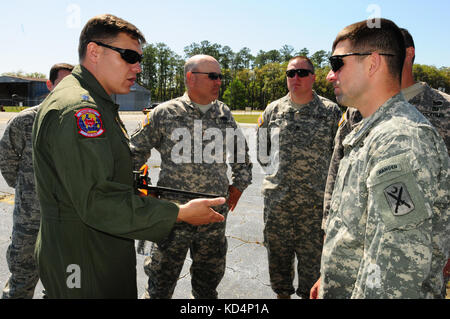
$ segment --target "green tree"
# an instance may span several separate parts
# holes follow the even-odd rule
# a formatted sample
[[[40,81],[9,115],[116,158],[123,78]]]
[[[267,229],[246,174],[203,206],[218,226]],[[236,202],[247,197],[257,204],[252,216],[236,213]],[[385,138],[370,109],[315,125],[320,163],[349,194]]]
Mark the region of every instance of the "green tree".
[[[315,68],[320,68],[324,66],[327,62],[327,59],[331,53],[323,50],[318,50],[320,51],[316,51],[313,55],[311,55],[310,59],[313,64]]]
[[[232,66],[233,71],[234,70],[249,69],[252,67],[253,62],[255,58],[252,54],[251,56],[251,51],[249,48],[245,47],[239,51],[235,54]]]
[[[6,72],[1,74],[1,75],[6,76],[23,77],[28,78],[45,79],[46,77],[46,75],[42,73],[39,72],[25,73],[21,70],[14,72]]]
[[[142,70],[138,80],[142,85],[150,90],[153,101],[165,101],[181,94],[184,90],[184,80],[183,71],[184,61],[182,61],[181,57],[175,53],[164,43],[156,43],[155,45],[151,44],[147,45],[143,50],[143,60],[141,64]]]
[[[278,50],[270,50],[266,52],[262,50],[261,49],[255,59],[255,66],[259,68],[260,68],[267,64],[276,62],[280,63],[284,62],[284,61],[281,54]]]
[[[450,91],[450,78],[449,74],[450,72],[448,67],[439,69],[434,66],[425,65],[417,64],[413,64],[413,75],[416,81],[422,81],[428,83],[432,87],[437,89],[442,87],[448,94]]]
[[[334,91],[331,83],[326,80],[330,68],[327,62],[330,52],[320,50],[311,55],[308,49],[304,48],[293,55],[294,49],[291,45],[285,45],[279,50],[259,51],[256,57],[252,55],[250,49],[245,46],[235,54],[230,47],[214,43],[205,40],[199,43],[193,43],[184,48],[185,59],[197,54],[207,54],[216,58],[221,65],[223,77],[219,98],[223,100],[234,109],[241,109],[247,106],[256,109],[263,109],[271,102],[284,96],[287,92],[285,70],[289,59],[294,55],[308,56],[315,66],[316,80],[313,87],[317,94],[335,101]],[[164,101],[183,94],[184,90],[184,60],[163,43],[148,44],[144,49],[144,57],[142,63],[142,72],[139,78],[139,82],[152,91],[152,98],[156,101]],[[434,88],[442,88],[445,92],[450,93],[450,67],[437,68],[433,66],[416,64],[413,68],[413,73],[417,81],[424,81]],[[19,75],[24,76],[23,71]]]
[[[335,102],[336,102],[336,99],[334,93],[333,85],[326,78],[330,70],[330,66],[325,66],[321,68],[316,68],[315,71],[316,78],[314,83],[313,88],[318,95],[325,97]]]
[[[267,60],[266,52],[262,50],[260,50],[256,56],[254,62],[254,66],[258,68],[260,68],[269,62]]]
[[[273,62],[274,63],[269,63],[260,68],[256,72],[257,76],[256,77],[257,81],[259,77],[261,91],[259,97],[259,104],[261,109],[264,109],[269,103],[282,97],[287,93],[286,80],[285,71],[287,63],[283,63]]]
[[[302,56],[309,57],[309,50],[306,48],[304,48],[302,49],[296,53],[296,56]]]
[[[248,105],[247,96],[247,92],[242,82],[238,79],[234,79],[230,84],[225,91],[223,95],[223,101],[233,110],[243,110]]]
[[[158,53],[156,47],[152,44],[147,44],[143,49],[143,59],[141,63],[141,67],[142,71],[138,76],[138,82],[143,86],[151,91],[157,86],[157,57]]]
[[[195,55],[200,54],[204,54],[212,56],[218,61],[222,60],[221,59],[221,45],[204,40],[204,41],[200,42],[200,44],[197,43],[193,43],[188,46],[185,47],[184,50],[186,58],[189,58]]]
[[[221,68],[226,69],[231,69],[232,67],[235,56],[234,52],[232,50],[229,46],[223,46],[220,51],[220,58],[218,61],[221,66]]]
[[[294,49],[292,46],[288,45],[283,45],[283,47],[279,50],[279,54],[280,52],[282,62],[285,62],[290,60],[294,55],[293,56]]]

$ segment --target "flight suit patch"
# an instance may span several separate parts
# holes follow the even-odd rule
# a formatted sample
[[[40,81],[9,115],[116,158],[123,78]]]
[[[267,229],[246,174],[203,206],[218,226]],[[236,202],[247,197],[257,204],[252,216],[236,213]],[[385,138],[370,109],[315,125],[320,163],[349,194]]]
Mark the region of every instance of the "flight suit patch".
[[[78,111],[77,111],[75,115],[78,128],[79,129],[78,133],[83,136],[91,138],[100,136],[104,133],[103,124],[101,120],[101,116],[99,112],[93,109],[89,108],[84,108]]]
[[[394,216],[402,216],[407,214],[414,210],[415,207],[410,195],[404,183],[396,183],[391,185],[384,189],[384,194]]]

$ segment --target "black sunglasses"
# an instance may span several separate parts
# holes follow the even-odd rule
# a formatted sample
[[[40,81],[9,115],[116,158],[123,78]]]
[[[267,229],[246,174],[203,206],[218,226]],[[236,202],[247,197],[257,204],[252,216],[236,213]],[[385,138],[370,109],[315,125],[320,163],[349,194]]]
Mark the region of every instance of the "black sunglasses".
[[[142,55],[141,55],[137,52],[133,50],[127,49],[118,48],[113,46],[108,45],[98,41],[91,41],[93,42],[100,46],[102,46],[118,52],[123,60],[130,64],[134,64],[142,61]]]
[[[191,73],[198,74],[207,74],[209,79],[213,80],[217,80],[218,79],[222,80],[222,74],[213,72],[193,72]]]
[[[299,77],[305,77],[309,75],[309,73],[313,74],[313,72],[311,70],[307,69],[290,69],[292,70],[287,70],[286,73],[287,77],[292,78],[294,78],[296,73],[298,76]]]
[[[329,57],[329,61],[333,72],[337,72],[344,64],[343,58],[349,56],[363,56],[370,55],[374,52],[366,52],[362,53],[351,53],[340,55],[336,55]],[[377,53],[380,55],[390,56],[394,56],[394,54],[382,53]]]

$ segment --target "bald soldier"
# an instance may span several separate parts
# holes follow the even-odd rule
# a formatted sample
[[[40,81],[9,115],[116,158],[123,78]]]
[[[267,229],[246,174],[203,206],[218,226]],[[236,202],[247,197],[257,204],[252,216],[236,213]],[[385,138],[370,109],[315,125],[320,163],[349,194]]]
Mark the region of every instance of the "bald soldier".
[[[229,211],[235,208],[242,193],[252,181],[252,165],[249,159],[247,144],[227,105],[217,100],[222,78],[220,65],[213,57],[205,55],[197,55],[190,58],[185,65],[185,81],[187,92],[182,96],[159,105],[151,112],[147,114],[142,126],[131,138],[132,151],[136,169],[145,163],[149,157],[152,147],[161,153],[161,169],[157,185],[191,191],[216,194],[228,197],[226,204],[215,208],[226,217]],[[227,245],[225,234],[225,223],[197,227],[181,222],[175,224],[174,229],[163,241],[153,245],[150,254],[146,259],[144,268],[148,276],[148,285],[145,297],[153,299],[162,298],[171,298],[189,249],[192,260],[191,271],[192,294],[195,298],[206,299],[218,298],[217,288],[225,272]],[[231,157],[229,164],[231,168],[231,186],[227,176],[227,156]],[[167,198],[174,200],[183,200],[183,198]]]
[[[258,136],[258,161],[267,173],[263,183],[264,205],[264,243],[268,253],[269,269],[272,290],[276,293],[278,298],[289,298],[295,291],[301,298],[308,298],[310,286],[315,280],[316,275],[319,271],[323,235],[320,228],[325,180],[333,148],[333,140],[341,113],[337,104],[316,94],[312,89],[315,80],[314,67],[307,57],[298,56],[291,59],[287,65],[286,79],[289,92],[286,96],[269,104],[259,119]],[[295,256],[297,260],[298,284],[297,290],[293,288]],[[274,155],[265,158],[269,153]]]

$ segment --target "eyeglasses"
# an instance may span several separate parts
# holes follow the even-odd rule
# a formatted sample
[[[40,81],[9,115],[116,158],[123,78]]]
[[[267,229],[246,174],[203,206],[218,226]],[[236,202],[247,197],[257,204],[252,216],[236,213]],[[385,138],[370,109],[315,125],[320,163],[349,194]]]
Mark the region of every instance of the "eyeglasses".
[[[290,69],[292,70],[287,70],[286,73],[287,77],[292,78],[294,78],[296,73],[298,76],[299,77],[305,77],[309,75],[309,73],[313,74],[313,72],[311,70],[307,69]]]
[[[217,80],[218,79],[222,80],[223,75],[219,73],[213,72],[191,72],[194,74],[207,74],[209,79],[213,80]]]
[[[91,41],[93,42],[100,46],[102,46],[118,52],[123,60],[130,64],[134,64],[142,61],[142,55],[137,52],[133,50],[127,49],[118,48],[113,46],[108,45],[98,41]]]
[[[351,53],[340,55],[336,55],[329,57],[329,61],[333,72],[337,72],[344,64],[343,58],[349,56],[365,56],[370,55],[374,52],[366,52],[362,53]],[[390,56],[394,56],[394,54],[382,53],[377,53],[380,55]]]

